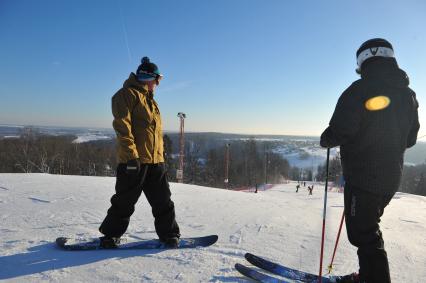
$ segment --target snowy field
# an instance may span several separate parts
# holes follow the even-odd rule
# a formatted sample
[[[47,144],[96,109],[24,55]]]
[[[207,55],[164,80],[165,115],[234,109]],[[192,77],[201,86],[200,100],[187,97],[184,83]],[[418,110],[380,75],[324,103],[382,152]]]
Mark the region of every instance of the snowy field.
[[[244,263],[244,252],[251,252],[279,262],[285,265],[314,273],[318,273],[324,189],[317,185],[312,196],[302,187],[296,195],[294,183],[276,186],[268,191],[261,191],[257,194],[231,191],[180,184],[171,184],[178,222],[183,236],[219,235],[219,241],[211,247],[188,250],[146,251],[137,250],[125,251],[113,250],[74,252],[61,251],[52,242],[59,236],[77,236],[98,237],[97,228],[104,217],[114,190],[115,178],[47,175],[43,174],[0,174],[0,281],[21,282],[248,282],[233,268],[236,262]],[[426,197],[398,193],[387,208],[381,223],[390,262],[392,282],[426,282]],[[326,228],[325,265],[329,264],[343,207],[343,197],[341,193],[329,192]],[[149,206],[145,199],[141,198],[126,235],[129,240],[156,238]],[[335,261],[335,274],[345,274],[357,270],[356,250],[348,243],[344,228]]]
[[[92,134],[88,133],[88,134],[79,135],[72,143],[83,143],[92,141],[105,140],[111,140],[111,136],[104,135],[100,134]]]

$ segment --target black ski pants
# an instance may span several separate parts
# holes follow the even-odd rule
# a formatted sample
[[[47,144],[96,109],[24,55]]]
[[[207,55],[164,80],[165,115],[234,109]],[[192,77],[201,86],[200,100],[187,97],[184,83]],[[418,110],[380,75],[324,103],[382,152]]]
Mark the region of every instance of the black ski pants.
[[[384,209],[389,203],[394,194],[384,196],[370,193],[346,183],[344,190],[345,216],[347,233],[350,243],[358,248],[359,269],[360,282],[373,283],[386,283],[391,282],[387,254],[384,247],[384,243],[379,225],[381,216],[383,215]]]
[[[112,237],[120,237],[124,234],[128,227],[131,215],[135,212],[135,205],[143,191],[152,209],[152,213],[155,219],[154,223],[156,232],[160,239],[166,239],[172,237],[180,237],[179,227],[175,219],[175,210],[173,201],[172,201],[164,163],[157,164],[142,164],[140,174],[130,175],[126,173],[126,164],[119,164],[117,168],[117,173],[115,189],[116,193],[111,197],[111,205],[106,216],[99,229],[102,234]]]

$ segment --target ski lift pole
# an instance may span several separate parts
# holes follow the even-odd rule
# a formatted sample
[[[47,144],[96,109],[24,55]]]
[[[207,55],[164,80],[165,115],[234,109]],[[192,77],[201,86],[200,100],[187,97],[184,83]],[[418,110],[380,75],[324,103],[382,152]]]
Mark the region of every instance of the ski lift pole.
[[[340,224],[338,233],[334,249],[332,258],[330,263],[328,267],[328,274],[330,274],[333,268],[333,264],[335,255],[339,241],[340,236],[343,223],[345,216],[345,211],[343,211]]]
[[[319,279],[319,283],[323,282],[322,281],[322,271],[323,255],[324,243],[325,227],[326,213],[327,197],[328,185],[329,165],[330,148],[327,148],[327,152],[326,169],[325,191],[324,201],[323,216],[322,235],[321,245],[320,260]]]

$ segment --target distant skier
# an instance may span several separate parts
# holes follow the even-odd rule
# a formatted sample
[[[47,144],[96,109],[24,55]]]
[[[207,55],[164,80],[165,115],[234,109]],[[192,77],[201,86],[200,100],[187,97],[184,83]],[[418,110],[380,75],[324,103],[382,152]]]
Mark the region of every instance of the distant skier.
[[[354,82],[340,97],[328,127],[321,135],[321,146],[329,148],[340,145],[341,159],[345,181],[344,200],[347,233],[349,241],[358,248],[359,266],[359,279],[356,273],[344,276],[341,282],[365,282],[370,283],[381,282],[391,282],[387,255],[379,225],[380,219],[386,207],[399,187],[402,173],[404,152],[406,148],[412,147],[416,142],[419,127],[418,114],[418,104],[415,93],[408,87],[409,81],[406,73],[399,68],[395,59],[392,45],[386,40],[377,38],[369,40],[363,43],[356,53],[358,66],[357,73],[361,74],[361,79]]]
[[[296,192],[297,194],[300,187],[300,185],[298,183],[296,186]]]
[[[313,188],[313,184],[312,186],[308,186],[309,195],[312,195]]]
[[[163,142],[162,123],[159,109],[154,97],[154,92],[163,76],[156,65],[150,62],[149,57],[144,57],[136,73],[131,73],[121,89],[112,98],[112,112],[114,117],[113,126],[117,135],[118,159],[117,175],[115,189],[116,193],[111,197],[111,204],[106,217],[98,230],[106,236],[101,237],[101,245],[106,248],[115,248],[120,241],[120,237],[126,232],[131,216],[135,209],[135,205],[143,191],[152,208],[152,212],[155,219],[154,223],[156,232],[160,240],[168,247],[177,247],[180,235],[179,227],[175,219],[175,209],[166,175],[163,152]]]

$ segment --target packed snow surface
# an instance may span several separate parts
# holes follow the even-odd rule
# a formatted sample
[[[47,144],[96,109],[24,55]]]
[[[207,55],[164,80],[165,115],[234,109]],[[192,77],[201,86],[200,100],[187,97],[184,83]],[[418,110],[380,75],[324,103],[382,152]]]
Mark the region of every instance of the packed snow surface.
[[[315,185],[314,193],[311,197],[304,186],[295,194],[295,183],[276,185],[271,189],[257,193],[239,192],[182,184],[170,184],[176,208],[177,218],[183,237],[219,234],[219,241],[211,247],[181,250],[108,250],[72,252],[60,250],[53,243],[58,236],[95,237],[100,236],[97,229],[104,217],[114,190],[115,178],[67,176],[40,174],[0,174],[0,279],[12,282],[204,282],[248,282],[234,268],[235,263],[245,263],[244,252],[251,252],[291,267],[314,273],[318,273],[324,189],[320,184]],[[381,224],[390,262],[392,282],[426,282],[426,197],[398,193],[386,209]],[[343,194],[331,190],[328,194],[324,266],[329,264],[343,209]],[[145,198],[141,197],[125,237],[128,241],[156,238],[150,208]],[[335,261],[334,274],[345,274],[357,270],[356,249],[349,244],[343,229]]]

